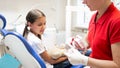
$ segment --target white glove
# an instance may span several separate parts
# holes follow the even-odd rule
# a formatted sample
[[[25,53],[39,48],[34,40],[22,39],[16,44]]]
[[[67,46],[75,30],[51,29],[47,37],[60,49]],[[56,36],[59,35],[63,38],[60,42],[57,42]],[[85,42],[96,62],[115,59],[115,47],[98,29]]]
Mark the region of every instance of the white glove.
[[[75,48],[71,48],[66,51],[68,52],[65,52],[65,54],[68,58],[69,62],[73,65],[79,65],[80,64],[87,65],[88,61],[88,57],[83,55],[77,50]]]

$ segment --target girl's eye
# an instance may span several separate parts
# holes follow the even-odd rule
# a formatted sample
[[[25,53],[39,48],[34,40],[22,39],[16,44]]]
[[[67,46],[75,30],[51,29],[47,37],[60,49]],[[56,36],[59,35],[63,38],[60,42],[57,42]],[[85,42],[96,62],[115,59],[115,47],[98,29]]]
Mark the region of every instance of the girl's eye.
[[[46,23],[43,24],[46,25]]]
[[[38,26],[46,25],[46,23],[39,23]]]
[[[38,26],[42,26],[42,24],[38,24]]]

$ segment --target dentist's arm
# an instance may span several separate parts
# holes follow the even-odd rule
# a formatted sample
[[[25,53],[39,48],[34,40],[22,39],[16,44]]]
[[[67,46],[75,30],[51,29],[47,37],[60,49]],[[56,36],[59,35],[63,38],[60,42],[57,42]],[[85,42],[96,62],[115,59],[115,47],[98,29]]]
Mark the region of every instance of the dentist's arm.
[[[68,56],[68,60],[69,60],[71,64],[76,65],[80,64],[87,65],[93,68],[120,68],[120,52],[119,54],[120,50],[120,42],[118,43],[112,44],[111,47],[113,58],[113,60],[112,61],[108,60],[103,60],[92,58],[85,56],[78,51],[73,49],[69,50],[71,51],[67,50],[69,51],[65,54]]]
[[[111,47],[113,59],[113,61],[105,60],[101,60],[90,58],[89,57],[88,64],[88,65],[94,68],[120,68],[120,52],[119,54],[120,50],[120,42],[118,43],[112,44]]]

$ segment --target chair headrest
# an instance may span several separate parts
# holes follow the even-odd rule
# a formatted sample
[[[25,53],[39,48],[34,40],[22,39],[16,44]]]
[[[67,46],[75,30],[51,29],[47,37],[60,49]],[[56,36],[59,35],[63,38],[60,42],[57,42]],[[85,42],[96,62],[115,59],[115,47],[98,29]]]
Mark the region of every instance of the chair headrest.
[[[0,14],[0,29],[4,29],[6,25],[6,18],[4,16]]]

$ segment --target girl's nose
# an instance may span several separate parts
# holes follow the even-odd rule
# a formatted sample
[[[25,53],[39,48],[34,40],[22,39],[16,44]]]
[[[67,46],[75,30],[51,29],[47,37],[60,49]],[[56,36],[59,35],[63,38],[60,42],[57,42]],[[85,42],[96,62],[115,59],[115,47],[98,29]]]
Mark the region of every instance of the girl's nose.
[[[42,28],[46,28],[46,25],[42,25]]]

